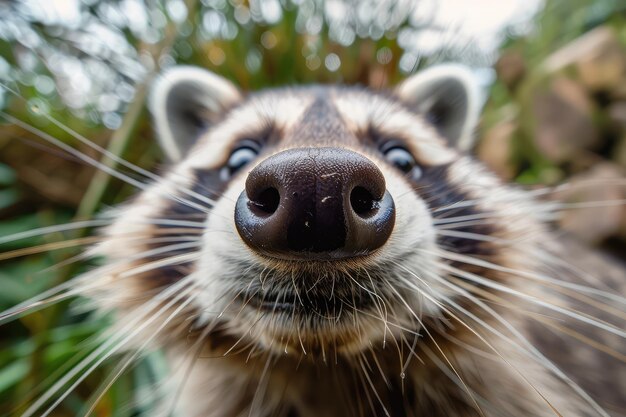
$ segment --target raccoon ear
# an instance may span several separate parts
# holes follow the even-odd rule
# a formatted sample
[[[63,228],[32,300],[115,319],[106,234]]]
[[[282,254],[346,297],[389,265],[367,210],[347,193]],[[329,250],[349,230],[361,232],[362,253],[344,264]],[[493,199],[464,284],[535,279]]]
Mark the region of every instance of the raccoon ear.
[[[432,67],[418,73],[409,78],[397,87],[396,94],[410,107],[422,114],[435,125],[441,134],[450,141],[453,146],[463,150],[469,150],[473,145],[474,139],[473,131],[477,124],[480,113],[480,94],[477,82],[468,68],[460,65],[446,64]]]
[[[168,70],[156,79],[153,85],[149,102],[149,107],[152,114],[160,144],[168,158],[173,161],[180,161],[201,134],[210,124],[215,122],[222,112],[241,98],[239,90],[229,81],[211,72],[197,67],[185,66],[179,66]]]

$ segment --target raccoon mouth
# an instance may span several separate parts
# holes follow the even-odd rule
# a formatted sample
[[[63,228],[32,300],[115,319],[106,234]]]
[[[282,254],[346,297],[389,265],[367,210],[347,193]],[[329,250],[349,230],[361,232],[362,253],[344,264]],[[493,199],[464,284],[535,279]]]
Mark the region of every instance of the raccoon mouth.
[[[352,311],[369,309],[372,303],[372,298],[358,294],[354,294],[351,296],[343,296],[323,294],[301,294],[294,292],[284,293],[276,293],[268,292],[261,294],[250,294],[240,296],[240,300],[243,304],[262,312],[269,314],[283,314],[291,316],[318,316],[326,318],[338,319],[344,310],[350,310]]]

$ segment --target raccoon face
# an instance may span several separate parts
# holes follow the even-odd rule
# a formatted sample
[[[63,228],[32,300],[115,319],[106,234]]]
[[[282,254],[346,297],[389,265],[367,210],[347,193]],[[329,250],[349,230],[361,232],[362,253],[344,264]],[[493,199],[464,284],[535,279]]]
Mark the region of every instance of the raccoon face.
[[[437,278],[442,276],[437,250],[446,245],[436,234],[436,216],[464,199],[465,175],[484,175],[463,156],[478,116],[477,93],[466,70],[453,66],[431,68],[407,80],[393,92],[383,93],[360,88],[320,86],[267,90],[245,96],[226,80],[204,70],[182,67],[168,71],[156,84],[150,104],[162,147],[174,164],[169,174],[132,203],[109,232],[110,238],[100,249],[111,258],[119,259],[140,248],[121,247],[120,235],[130,233],[176,237],[185,234],[186,226],[201,236],[192,250],[162,251],[162,258],[180,256],[181,262],[158,264],[141,274],[141,286],[171,285],[182,280],[192,281],[197,322],[272,350],[302,349],[315,351],[334,346],[339,352],[359,351],[390,334],[419,330],[422,318],[440,316],[439,297],[452,294]],[[138,219],[169,219],[170,227],[142,226]],[[491,177],[482,180],[489,186]]]

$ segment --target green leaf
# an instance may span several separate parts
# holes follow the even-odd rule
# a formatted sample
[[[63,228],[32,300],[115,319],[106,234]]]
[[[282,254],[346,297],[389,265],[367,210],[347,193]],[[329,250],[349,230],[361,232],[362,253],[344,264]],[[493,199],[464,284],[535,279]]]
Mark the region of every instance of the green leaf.
[[[3,209],[9,207],[14,204],[19,200],[20,194],[16,189],[11,188],[11,189],[0,190],[0,209]]]
[[[24,359],[15,361],[11,364],[1,369],[0,370],[0,393],[14,386],[21,380],[26,376],[29,371],[29,362],[25,357]]]
[[[0,291],[0,306],[8,306],[16,304],[29,298],[30,292],[24,283],[10,275],[0,272],[0,287],[3,291]]]
[[[42,227],[40,220],[37,213],[32,214],[28,214],[9,219],[9,220],[0,222],[0,237],[4,238],[14,234],[32,230],[39,227]],[[42,241],[40,236],[36,236],[25,239],[0,245],[0,251],[2,251],[34,245]]]
[[[15,183],[16,179],[15,171],[7,165],[0,163],[0,185],[9,186],[7,185],[12,185]]]

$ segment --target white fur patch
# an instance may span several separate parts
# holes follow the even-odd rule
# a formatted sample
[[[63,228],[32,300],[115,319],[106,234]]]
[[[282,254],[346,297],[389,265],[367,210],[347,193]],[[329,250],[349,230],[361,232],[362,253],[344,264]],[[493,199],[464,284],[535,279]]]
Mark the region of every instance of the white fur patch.
[[[243,138],[257,139],[254,135],[271,125],[281,130],[288,131],[297,123],[305,109],[311,104],[313,97],[286,93],[285,95],[273,94],[267,94],[253,98],[241,106],[230,112],[225,120],[200,138],[183,163],[186,167],[203,169],[216,167],[223,164],[226,160],[235,140]]]
[[[409,139],[405,143],[408,148],[413,151],[415,158],[420,162],[427,165],[441,165],[451,162],[456,156],[456,152],[448,148],[445,142],[432,126],[428,125],[422,118],[408,111],[400,105],[381,96],[356,92],[346,94],[336,93],[333,98],[333,102],[345,121],[354,131],[365,130],[371,125],[383,133],[388,135],[389,139]]]

